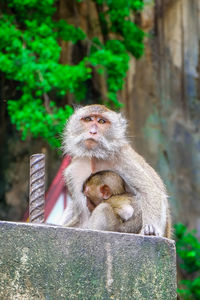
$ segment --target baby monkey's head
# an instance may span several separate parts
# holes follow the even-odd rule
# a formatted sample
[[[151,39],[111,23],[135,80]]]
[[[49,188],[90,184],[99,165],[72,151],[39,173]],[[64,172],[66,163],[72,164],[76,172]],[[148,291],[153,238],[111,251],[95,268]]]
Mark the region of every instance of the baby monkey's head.
[[[122,178],[116,173],[112,171],[107,170],[105,171],[101,171],[91,175],[85,182],[83,186],[83,192],[87,198],[89,200],[96,206],[104,200],[106,200],[112,196],[121,194],[125,192],[125,184]]]

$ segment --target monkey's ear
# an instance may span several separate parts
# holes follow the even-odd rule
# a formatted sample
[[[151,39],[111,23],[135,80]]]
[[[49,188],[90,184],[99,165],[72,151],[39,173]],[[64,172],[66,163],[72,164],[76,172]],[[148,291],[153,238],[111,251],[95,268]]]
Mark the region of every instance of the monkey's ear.
[[[103,185],[100,187],[100,191],[102,194],[103,199],[106,200],[109,198],[110,198],[111,194],[109,186],[105,185]]]

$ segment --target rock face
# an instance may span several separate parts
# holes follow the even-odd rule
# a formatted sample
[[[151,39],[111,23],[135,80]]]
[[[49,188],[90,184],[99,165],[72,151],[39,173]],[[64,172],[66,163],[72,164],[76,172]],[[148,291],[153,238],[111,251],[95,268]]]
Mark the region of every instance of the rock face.
[[[200,189],[200,141],[200,46],[200,24],[199,20],[200,4],[199,0],[190,1],[186,0],[145,0],[145,8],[141,18],[141,23],[147,34],[145,55],[138,61],[132,61],[131,69],[129,70],[123,95],[125,106],[125,112],[130,122],[130,135],[134,137],[133,142],[135,147],[159,173],[167,187],[169,193],[172,213],[175,222],[182,221],[191,228],[196,228],[200,238],[200,203],[199,199]]]
[[[108,232],[90,231],[51,226],[4,222],[0,222],[0,299],[5,300],[59,299],[83,299],[87,299],[144,300],[171,300],[176,299],[176,280],[175,249],[174,242],[165,238],[147,237],[136,235]]]

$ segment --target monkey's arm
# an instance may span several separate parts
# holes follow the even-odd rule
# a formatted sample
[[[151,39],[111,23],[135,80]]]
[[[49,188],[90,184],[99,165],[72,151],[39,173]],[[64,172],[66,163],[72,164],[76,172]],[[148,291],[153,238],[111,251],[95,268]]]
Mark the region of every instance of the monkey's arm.
[[[134,233],[140,233],[141,230],[143,225],[142,216],[142,210],[140,205],[137,200],[133,197],[131,197],[132,201],[131,200],[131,205],[134,211],[134,213],[132,217],[128,220],[124,222],[121,224],[120,225],[118,230],[121,232]]]
[[[89,176],[91,172],[87,160],[83,161],[82,160],[75,159],[71,162],[70,166],[65,169],[64,175],[69,193],[71,197],[71,201],[68,203],[67,207],[64,212],[62,217],[61,224],[66,226],[73,227],[84,227],[84,224],[86,224],[90,214],[86,204],[86,199],[82,192],[82,187],[83,183]]]
[[[151,166],[147,164],[145,160],[138,154],[128,145],[125,145],[121,150],[116,166],[116,170],[119,174],[124,180],[132,194],[136,191],[135,197],[141,205],[143,216],[143,227],[140,234],[152,234],[164,236],[165,232],[167,211],[168,204],[166,191],[164,185],[162,181],[158,175]]]
[[[120,195],[115,195],[109,198],[106,202],[107,203],[109,203],[112,207],[114,211],[122,220],[126,221],[130,219],[133,215],[134,214],[134,210],[131,204],[132,202],[132,196],[130,196],[130,194],[125,193]]]
[[[65,209],[60,221],[60,225],[64,225],[68,227],[72,227],[78,222],[77,218],[74,219],[75,214],[76,216],[75,209],[75,208],[72,202],[73,201],[71,201],[67,203],[67,209]]]
[[[92,214],[89,219],[87,227],[89,229],[95,230],[110,231],[117,231],[118,228],[120,223],[121,223],[119,219],[116,216],[110,204],[106,203],[101,203],[96,207],[92,213]]]

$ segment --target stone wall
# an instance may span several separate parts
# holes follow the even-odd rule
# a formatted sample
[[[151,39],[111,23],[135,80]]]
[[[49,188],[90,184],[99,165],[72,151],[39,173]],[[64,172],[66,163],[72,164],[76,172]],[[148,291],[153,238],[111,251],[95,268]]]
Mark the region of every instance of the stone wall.
[[[157,237],[146,237],[138,235],[73,229],[61,227],[18,223],[0,222],[0,300],[27,300],[44,299],[53,300],[57,299],[78,300],[112,299],[119,300],[176,300],[176,269],[174,241]]]

